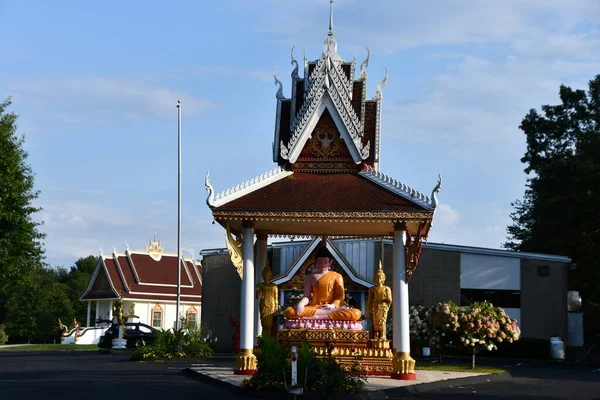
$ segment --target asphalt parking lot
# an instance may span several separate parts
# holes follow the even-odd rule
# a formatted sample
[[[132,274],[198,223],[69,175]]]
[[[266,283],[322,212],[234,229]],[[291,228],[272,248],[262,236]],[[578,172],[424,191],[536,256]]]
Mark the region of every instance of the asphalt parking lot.
[[[237,399],[250,397],[242,393],[233,393],[226,388],[186,377],[181,371],[199,360],[191,360],[159,363],[155,362],[130,362],[128,354],[104,354],[100,352],[81,352],[69,351],[35,352],[15,351],[11,352],[0,352],[0,399],[21,400],[43,398],[47,400],[62,400],[77,399],[92,400],[110,397],[150,400],[170,398],[177,399]],[[569,363],[545,362],[522,362],[494,360],[487,363],[505,366],[513,377],[506,380],[472,384],[467,381],[450,381],[440,387],[423,387],[416,391],[395,390],[365,394],[362,398],[377,399],[426,398],[439,399],[600,399],[600,365],[576,365]],[[233,364],[233,359],[213,360],[213,361]]]

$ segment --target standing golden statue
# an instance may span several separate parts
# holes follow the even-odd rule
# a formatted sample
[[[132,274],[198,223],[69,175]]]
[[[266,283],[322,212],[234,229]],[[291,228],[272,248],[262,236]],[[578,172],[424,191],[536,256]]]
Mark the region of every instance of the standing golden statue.
[[[275,321],[279,305],[277,285],[271,283],[272,273],[270,266],[266,265],[263,270],[262,275],[264,282],[257,284],[256,291],[256,297],[259,298],[259,308],[260,316],[263,332],[267,332],[270,336],[276,336],[275,325],[276,327]]]
[[[375,280],[376,286],[370,287],[368,294],[367,310],[366,311],[367,316],[372,315],[373,321],[374,338],[377,340],[386,340],[386,326],[388,313],[392,300],[392,293],[389,286],[384,286],[385,278],[386,278],[380,260],[379,267],[375,275]]]

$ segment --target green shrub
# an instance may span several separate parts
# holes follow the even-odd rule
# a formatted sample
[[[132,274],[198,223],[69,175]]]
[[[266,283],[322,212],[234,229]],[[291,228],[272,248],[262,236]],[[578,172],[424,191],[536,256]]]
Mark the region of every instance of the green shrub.
[[[0,324],[0,345],[6,344],[8,340],[8,336],[5,332],[4,325]]]
[[[158,331],[153,345],[143,346],[135,350],[132,356],[133,361],[179,358],[200,358],[212,355],[213,351],[210,345],[208,336],[204,334],[201,328],[191,324],[186,324],[183,328],[175,331],[166,330]]]
[[[316,357],[312,351],[310,344],[303,342],[298,350],[298,384],[303,386],[306,381],[305,393],[324,394],[357,393],[362,391],[366,383],[366,376],[360,374],[358,360],[353,364],[350,370],[345,370],[334,356],[329,355],[321,359]],[[291,381],[291,366],[286,360],[289,351],[269,335],[265,334],[259,338],[259,350],[256,355],[257,359],[257,371],[253,376],[242,383],[244,387],[265,391],[285,391],[285,381],[289,385]]]
[[[265,331],[258,339],[258,343],[259,351],[256,352],[257,364],[257,372],[249,379],[243,381],[242,386],[258,390],[269,391],[281,391],[285,390],[285,385],[283,381],[284,377],[284,371],[288,368],[286,360],[287,354],[287,350]]]

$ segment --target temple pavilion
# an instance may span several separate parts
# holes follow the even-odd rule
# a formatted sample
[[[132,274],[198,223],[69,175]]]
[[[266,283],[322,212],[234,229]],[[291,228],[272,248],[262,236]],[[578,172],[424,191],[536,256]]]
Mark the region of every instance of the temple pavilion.
[[[393,240],[393,278],[387,281],[393,292],[392,314],[393,318],[394,377],[401,379],[414,379],[414,361],[410,357],[408,288],[407,283],[418,262],[422,240],[427,239],[438,202],[436,196],[441,187],[441,178],[434,186],[430,197],[380,171],[380,132],[384,79],[377,84],[375,97],[366,98],[368,57],[357,69],[356,60],[346,61],[338,53],[333,28],[333,2],[331,2],[329,28],[321,56],[313,61],[304,60],[302,66],[292,55],[291,94],[286,98],[282,83],[276,78],[276,124],[272,151],[275,168],[223,192],[216,194],[206,174],[207,201],[215,220],[226,229],[231,240],[228,244],[242,281],[241,291],[240,350],[235,373],[250,374],[256,369],[253,352],[256,318],[254,293],[267,259],[267,237],[385,238]]]

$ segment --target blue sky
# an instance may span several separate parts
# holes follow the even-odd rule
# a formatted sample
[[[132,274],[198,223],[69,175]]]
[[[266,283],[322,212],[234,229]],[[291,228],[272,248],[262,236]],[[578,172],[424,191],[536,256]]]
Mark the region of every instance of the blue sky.
[[[54,266],[70,266],[79,257],[126,247],[142,249],[156,230],[167,251],[176,250],[177,206],[177,99],[183,101],[183,246],[186,254],[224,245],[223,229],[214,224],[205,202],[204,176],[209,169],[214,187],[219,192],[274,168],[271,157],[276,101],[272,74],[276,67],[287,96],[290,92],[290,48],[296,45],[295,56],[301,61],[303,50],[310,61],[319,58],[327,32],[329,4],[328,0],[261,0],[181,1],[171,4],[159,1],[103,2],[0,1],[0,100],[12,95],[12,110],[19,115],[19,132],[26,135],[26,147],[41,195],[36,203],[45,209],[36,217],[45,222],[47,261]],[[520,160],[525,150],[524,136],[517,126],[529,109],[556,103],[561,82],[582,89],[600,70],[600,2],[594,0],[424,1],[420,2],[336,0],[334,32],[342,58],[362,61],[370,47],[369,96],[375,94],[375,84],[390,70],[383,100],[381,170],[429,195],[440,171],[445,179],[430,241],[498,248],[505,239],[512,201],[522,196],[526,179]]]

